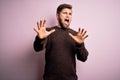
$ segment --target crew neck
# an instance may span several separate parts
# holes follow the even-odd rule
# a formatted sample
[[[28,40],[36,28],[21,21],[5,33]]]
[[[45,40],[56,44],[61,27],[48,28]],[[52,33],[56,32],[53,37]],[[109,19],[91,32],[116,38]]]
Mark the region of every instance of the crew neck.
[[[58,29],[67,30],[69,29],[69,27],[67,28],[63,28],[56,26],[54,26]]]

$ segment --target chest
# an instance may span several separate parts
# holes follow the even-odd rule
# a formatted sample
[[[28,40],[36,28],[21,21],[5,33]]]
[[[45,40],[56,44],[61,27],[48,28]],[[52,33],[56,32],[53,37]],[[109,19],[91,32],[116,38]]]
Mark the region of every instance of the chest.
[[[57,47],[62,47],[67,48],[65,47],[69,48],[72,48],[75,44],[74,40],[69,36],[69,31],[61,30],[56,30],[55,32],[48,37],[48,44],[49,44],[54,47],[54,46]]]

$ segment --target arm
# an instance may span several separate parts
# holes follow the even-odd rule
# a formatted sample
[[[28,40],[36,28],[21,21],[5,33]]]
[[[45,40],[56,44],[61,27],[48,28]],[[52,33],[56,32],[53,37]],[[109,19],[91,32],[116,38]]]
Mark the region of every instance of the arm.
[[[87,60],[88,52],[85,47],[84,44],[84,40],[89,36],[87,35],[86,34],[87,31],[84,31],[84,29],[80,29],[80,27],[76,35],[74,35],[70,33],[68,34],[75,40],[76,44],[76,51],[75,51],[77,54],[77,59],[80,60],[84,62]]]
[[[89,53],[88,52],[84,45],[84,43],[80,43],[82,44],[77,44],[76,47],[77,59],[83,61],[84,63],[87,59]]]
[[[37,36],[36,36],[33,47],[35,48],[33,49],[37,52],[40,51],[44,49],[47,42],[47,39],[45,39],[47,38],[41,39]]]
[[[47,36],[48,36],[56,30],[54,29],[53,29],[49,31],[46,30],[46,20],[42,21],[41,19],[40,22],[37,22],[37,28],[38,26],[37,30],[35,27],[34,30],[37,34],[37,35],[34,42],[34,47],[35,51],[39,51],[44,49],[47,42],[46,38],[47,40]]]

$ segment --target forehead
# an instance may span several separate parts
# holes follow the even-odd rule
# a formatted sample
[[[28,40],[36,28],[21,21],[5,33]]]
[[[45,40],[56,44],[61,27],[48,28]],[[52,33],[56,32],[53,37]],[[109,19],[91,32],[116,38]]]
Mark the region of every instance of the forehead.
[[[67,12],[72,13],[72,9],[66,8],[64,8],[64,10],[63,8],[61,12]]]

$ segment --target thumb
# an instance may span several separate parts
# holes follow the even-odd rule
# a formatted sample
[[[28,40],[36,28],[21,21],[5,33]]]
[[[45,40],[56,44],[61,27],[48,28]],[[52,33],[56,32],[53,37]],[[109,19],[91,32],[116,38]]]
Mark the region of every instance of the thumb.
[[[75,39],[75,36],[73,34],[69,33],[70,36],[74,39]]]
[[[55,29],[53,29],[49,32],[51,33],[55,32]]]
[[[55,29],[51,29],[53,30],[50,30],[48,35],[49,35],[54,32],[55,32]]]

